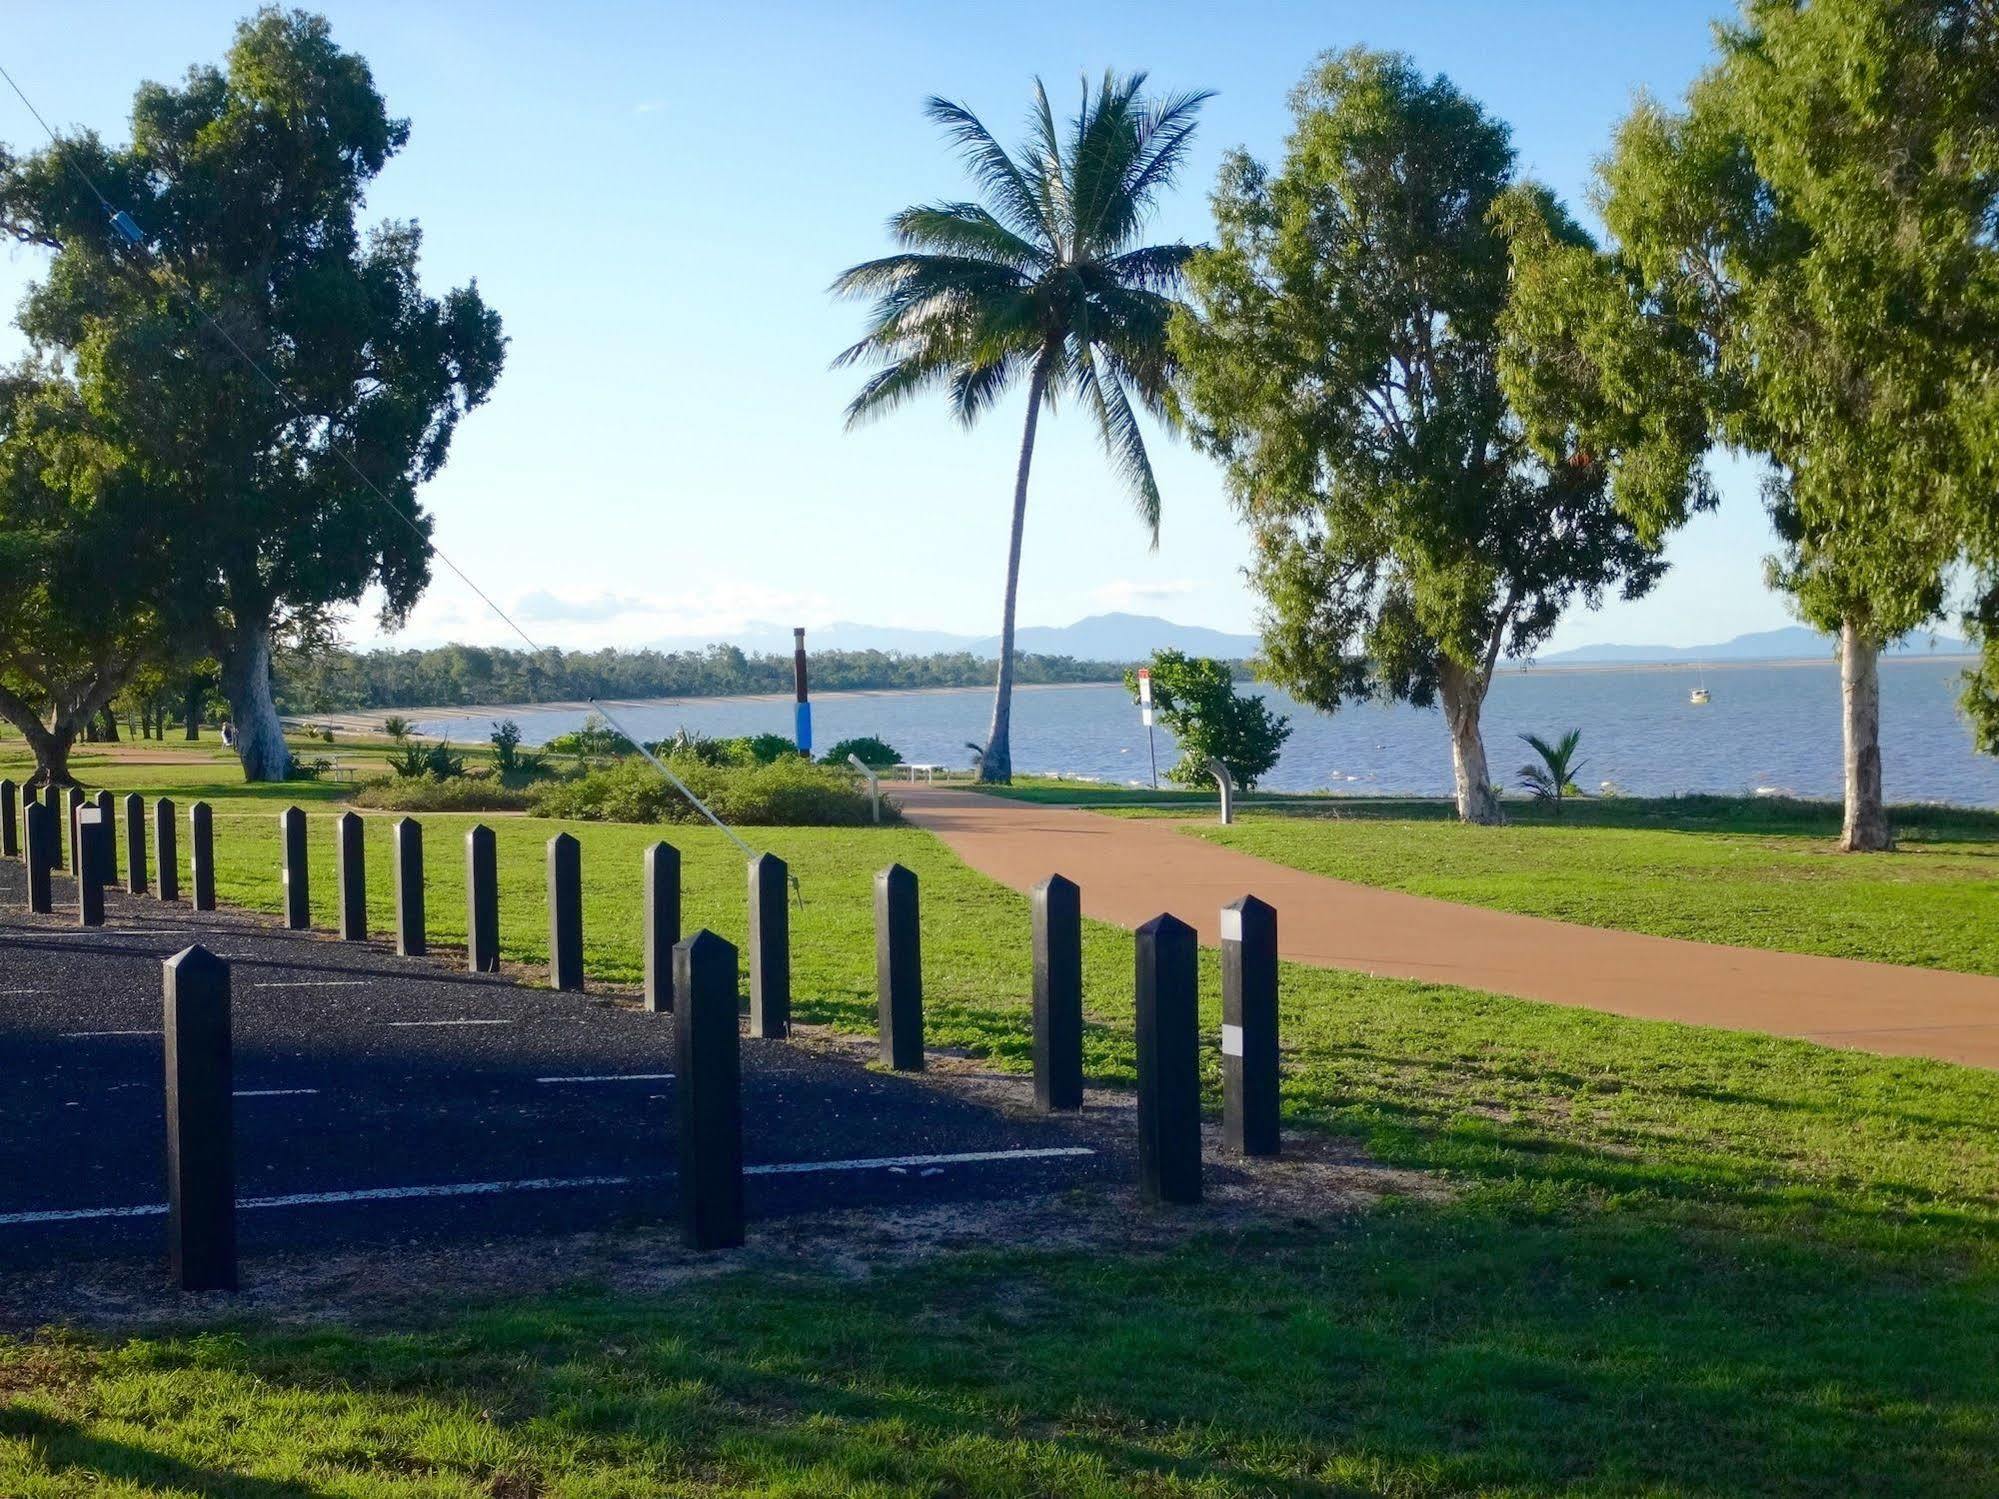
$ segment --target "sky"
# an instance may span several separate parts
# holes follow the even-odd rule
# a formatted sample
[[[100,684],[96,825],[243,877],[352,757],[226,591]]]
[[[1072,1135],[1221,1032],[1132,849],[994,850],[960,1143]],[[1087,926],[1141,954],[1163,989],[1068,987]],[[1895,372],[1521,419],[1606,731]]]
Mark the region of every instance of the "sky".
[[[447,469],[424,491],[440,548],[543,643],[575,648],[727,634],[753,621],[816,625],[838,620],[986,635],[998,630],[1022,392],[967,432],[932,398],[849,433],[842,411],[858,380],[829,361],[860,334],[863,309],[826,295],[840,269],[888,250],[884,220],[905,204],[967,195],[961,168],[921,112],[933,92],[966,102],[1011,143],[1037,74],[1060,105],[1106,68],[1147,70],[1158,89],[1214,88],[1189,167],[1150,227],[1154,240],[1208,238],[1208,198],[1222,152],[1237,146],[1274,161],[1288,132],[1287,94],[1319,52],[1358,44],[1404,51],[1511,123],[1522,166],[1583,212],[1594,159],[1640,90],[1672,99],[1709,60],[1717,3],[1534,3],[1530,0],[1191,4],[688,4],[342,3],[320,7],[413,131],[370,195],[369,214],[422,225],[426,285],[436,293],[474,278],[512,341],[495,396],[461,425]],[[1166,434],[1151,433],[1165,516],[1155,551],[1079,415],[1065,408],[1040,424],[1022,566],[1020,622],[1057,625],[1112,608],[1231,630],[1253,630],[1257,601],[1241,575],[1248,547],[1214,463]],[[125,140],[133,88],[221,58],[247,3],[0,3],[0,59],[50,122]],[[1750,466],[1721,463],[1722,506],[1673,538],[1667,578],[1646,599],[1570,614],[1547,649],[1604,641],[1697,644],[1790,622],[1783,601],[1762,586],[1762,558],[1775,547]],[[442,567],[402,633],[386,638],[366,608],[348,626],[355,643],[506,642],[514,637]],[[11,310],[42,264],[33,250],[0,247],[0,305]],[[21,102],[0,90],[0,141],[24,150],[40,138]],[[11,327],[0,332],[0,357],[22,347]]]

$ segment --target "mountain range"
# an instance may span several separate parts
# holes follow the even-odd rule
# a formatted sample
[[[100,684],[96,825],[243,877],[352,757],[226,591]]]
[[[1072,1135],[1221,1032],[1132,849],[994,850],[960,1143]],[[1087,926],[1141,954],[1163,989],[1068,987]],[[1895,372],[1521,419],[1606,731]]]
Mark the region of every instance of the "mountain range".
[[[1687,646],[1599,643],[1536,656],[1539,665],[1607,663],[1649,664],[1654,663],[1816,659],[1833,659],[1837,642],[1830,636],[1802,624],[1746,634],[1724,642]],[[1946,655],[1965,654],[1972,649],[1962,638],[1919,630],[1892,643],[1885,653],[1892,656]]]

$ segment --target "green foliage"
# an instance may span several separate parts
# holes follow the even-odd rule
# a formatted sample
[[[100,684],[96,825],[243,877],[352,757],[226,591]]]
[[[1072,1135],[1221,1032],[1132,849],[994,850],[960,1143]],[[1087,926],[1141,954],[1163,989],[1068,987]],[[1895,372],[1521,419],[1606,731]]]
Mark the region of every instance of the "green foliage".
[[[793,754],[767,763],[720,763],[685,754],[672,757],[672,769],[723,822],[732,826],[860,826],[872,822],[871,801],[852,778]],[[532,794],[530,805],[538,817],[636,823],[706,822],[680,791],[643,760],[633,759],[542,787]]]
[[[979,758],[980,779],[1003,782],[1011,778],[1010,703],[1020,544],[1035,434],[1041,408],[1072,396],[1089,417],[1156,546],[1161,499],[1136,411],[1172,422],[1174,362],[1167,335],[1190,246],[1180,243],[1143,247],[1136,242],[1158,194],[1170,185],[1188,153],[1205,91],[1148,99],[1142,73],[1122,78],[1107,72],[1064,130],[1037,78],[1025,147],[1011,154],[965,106],[933,96],[926,111],[958,149],[977,185],[981,200],[911,206],[890,220],[899,253],[850,267],[832,285],[835,295],[870,301],[868,332],[835,362],[876,367],[848,407],[849,425],[880,415],[922,392],[943,388],[959,421],[970,426],[1024,377],[1028,384],[1026,422],[1016,475],[993,724]]]
[[[352,799],[357,806],[411,812],[456,812],[522,810],[529,804],[529,792],[508,786],[491,776],[468,776],[461,774],[441,778],[425,774],[410,778],[399,775],[369,782],[360,787]]]
[[[861,736],[838,741],[822,756],[822,763],[837,766],[847,765],[849,755],[857,758],[864,764],[877,769],[903,764],[903,757],[893,746],[874,736]]]
[[[279,628],[315,630],[330,611],[379,587],[390,622],[404,617],[429,580],[428,523],[417,490],[443,466],[460,418],[490,395],[505,356],[499,322],[472,284],[433,298],[418,283],[421,235],[413,220],[364,228],[359,219],[370,184],[408,140],[409,122],[390,116],[364,61],[336,46],[324,18],[270,7],[241,22],[222,68],[195,67],[180,85],[143,84],[133,98],[129,145],[113,149],[87,133],[23,158],[0,158],[0,231],[51,251],[52,267],[25,298],[18,324],[40,356],[72,360],[103,441],[149,475],[167,544],[158,556],[174,573],[175,629],[203,642],[222,663],[247,774],[281,779],[285,752],[270,699],[267,657]],[[91,193],[78,190],[78,174],[105,184],[147,237],[131,248]],[[206,325],[210,316],[311,415],[301,417]],[[359,469],[389,498],[386,506],[356,476]]]
[[[1518,773],[1520,785],[1531,792],[1536,800],[1551,805],[1556,815],[1560,816],[1564,797],[1583,795],[1574,779],[1585,763],[1576,758],[1581,732],[1579,728],[1572,728],[1556,742],[1551,742],[1533,733],[1523,733],[1519,737],[1537,752],[1541,763],[1523,765]]]
[[[1506,241],[1493,210],[1516,181],[1508,130],[1442,77],[1425,79],[1405,57],[1359,49],[1324,56],[1291,97],[1295,128],[1276,172],[1237,151],[1226,160],[1214,198],[1218,240],[1188,267],[1194,312],[1174,325],[1199,444],[1224,462],[1230,492],[1255,537],[1251,579],[1264,601],[1265,669],[1273,681],[1325,712],[1368,694],[1444,703],[1458,753],[1462,816],[1491,817],[1477,722],[1496,659],[1533,651],[1574,601],[1594,605],[1614,586],[1627,597],[1645,593],[1664,568],[1655,543],[1613,504],[1603,466],[1580,447],[1542,454],[1526,441],[1496,376],[1509,289]],[[1576,243],[1582,234],[1545,193],[1536,198],[1549,233]]]
[[[620,732],[614,729],[599,715],[592,712],[579,729],[555,736],[544,743],[544,750],[550,753],[571,754],[581,757],[627,755],[635,753],[636,746]]]
[[[1258,695],[1237,693],[1229,665],[1213,658],[1190,657],[1173,648],[1154,652],[1150,664],[1153,704],[1160,721],[1172,733],[1182,752],[1180,760],[1167,771],[1169,779],[1184,786],[1205,787],[1213,784],[1207,762],[1211,756],[1224,762],[1237,786],[1249,791],[1276,763],[1291,730],[1287,716],[1274,713]],[[1126,673],[1125,684],[1136,702],[1139,689],[1136,670]]]
[[[522,734],[519,724],[512,719],[493,722],[489,741],[492,747],[495,766],[503,775],[514,771],[519,767],[520,747]]]
[[[750,763],[769,764],[780,759],[798,755],[796,742],[787,735],[772,733],[763,733],[742,738],[732,742],[740,746],[741,753]]]
[[[407,718],[394,714],[384,717],[381,726],[382,732],[399,746],[409,739],[413,731],[413,726]],[[518,730],[516,726],[516,743],[518,739]],[[495,743],[497,749],[497,737]]]
[[[387,762],[398,778],[414,780],[421,778],[440,780],[462,777],[465,772],[465,760],[462,754],[454,750],[444,741],[429,745],[409,740],[387,756]]]

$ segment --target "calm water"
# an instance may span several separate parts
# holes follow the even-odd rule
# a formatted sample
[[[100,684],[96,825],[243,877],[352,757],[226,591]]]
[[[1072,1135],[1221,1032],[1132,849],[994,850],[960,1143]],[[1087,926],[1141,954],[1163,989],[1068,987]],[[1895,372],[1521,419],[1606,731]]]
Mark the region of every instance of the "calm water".
[[[1508,670],[1494,683],[1485,715],[1486,744],[1495,777],[1509,784],[1531,751],[1514,737],[1528,730],[1553,738],[1573,726],[1582,729],[1582,786],[1593,791],[1606,778],[1630,794],[1772,789],[1810,797],[1837,797],[1841,790],[1838,673],[1832,663],[1707,667],[1710,706],[1689,705],[1694,668]],[[1292,718],[1294,732],[1266,786],[1271,789],[1441,795],[1451,791],[1449,744],[1439,713],[1402,706],[1358,706],[1329,717],[1300,706],[1279,691],[1256,688]],[[1883,747],[1889,797],[1999,807],[1999,759],[1979,755],[1955,704],[1963,661],[1916,659],[1882,663]],[[1019,688],[1014,709],[1014,763],[1020,772],[1061,772],[1141,784],[1149,779],[1146,733],[1122,687]],[[829,694],[814,699],[815,737],[820,746],[869,733],[893,743],[908,760],[968,766],[966,741],[984,738],[991,692],[984,690]],[[791,703],[776,698],[687,700],[612,705],[625,725],[648,740],[685,728],[709,736],[791,731]],[[532,744],[580,725],[587,709],[547,706],[507,709]],[[485,716],[410,715],[423,734],[479,741],[489,729]],[[1178,757],[1170,736],[1161,728],[1156,747],[1162,770]]]

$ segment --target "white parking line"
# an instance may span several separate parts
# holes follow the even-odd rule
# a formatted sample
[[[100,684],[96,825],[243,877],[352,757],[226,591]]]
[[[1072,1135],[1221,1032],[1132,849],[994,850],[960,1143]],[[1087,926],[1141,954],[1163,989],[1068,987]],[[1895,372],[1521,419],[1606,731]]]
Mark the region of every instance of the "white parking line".
[[[608,1175],[570,1178],[541,1178],[308,1193],[239,1199],[237,1207],[244,1210],[489,1195],[523,1192],[631,1186],[668,1180],[653,1176]],[[743,1168],[746,1176],[847,1172],[900,1166],[974,1164],[1006,1161],[1085,1157],[1096,1154],[1088,1147],[1053,1147],[993,1151],[754,1165]],[[0,1213],[0,1227],[160,1216],[167,1212],[165,1203],[121,1207]]]
[[[162,1031],[155,1029],[137,1029],[133,1030],[111,1030],[83,1031],[59,1033],[60,1038],[71,1039],[109,1037],[160,1036]]]
[[[472,1025],[503,1025],[511,1023],[508,1019],[446,1019],[436,1020],[385,1022],[386,1027],[430,1027]]]
[[[256,988],[327,987],[355,987],[366,986],[371,980],[311,980],[309,981],[269,981],[252,983],[251,987]]]
[[[672,1080],[675,1075],[671,1073],[650,1074],[588,1075],[539,1077],[534,1080],[539,1084],[584,1084],[614,1082]]]
[[[0,990],[0,996],[13,996],[41,994],[55,992],[50,990],[29,988],[13,989]]]
[[[235,1090],[233,1097],[244,1098],[296,1096],[317,1095],[320,1090],[316,1088],[296,1088],[286,1089]]]

